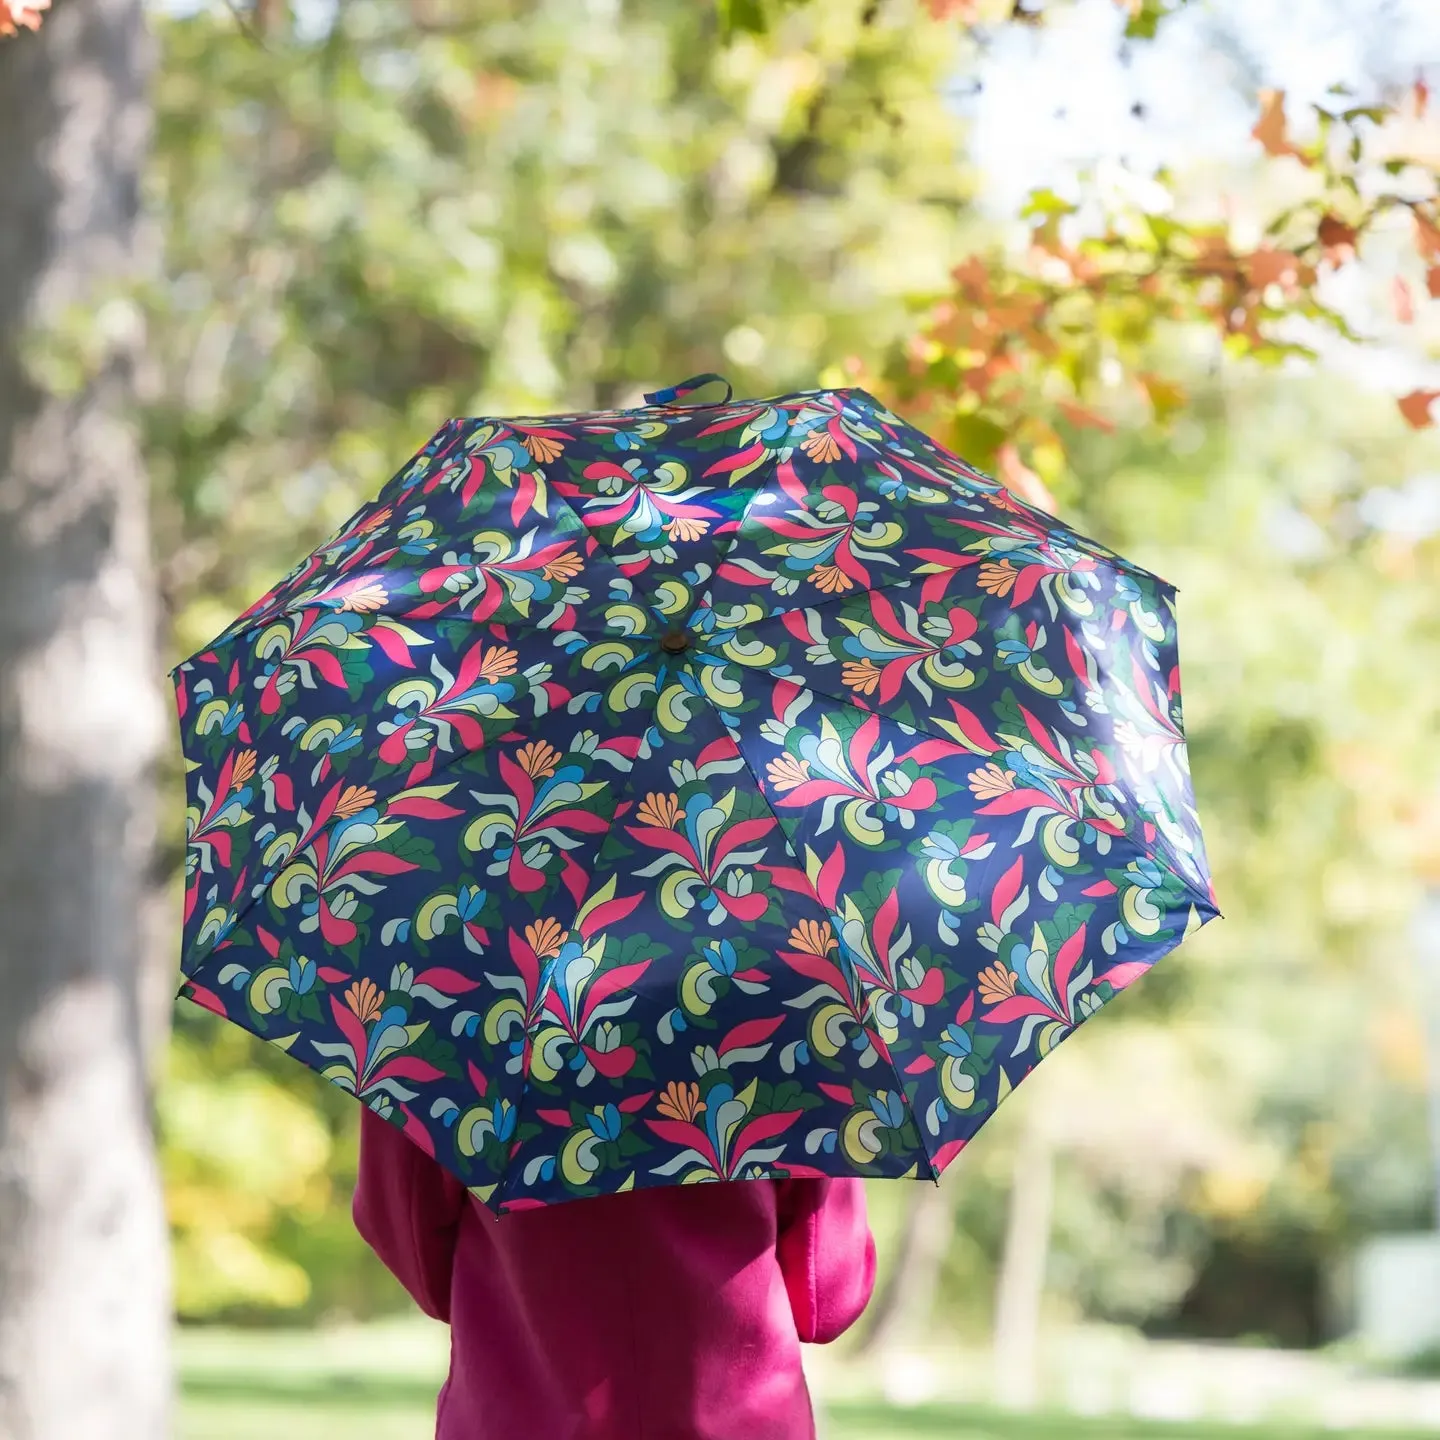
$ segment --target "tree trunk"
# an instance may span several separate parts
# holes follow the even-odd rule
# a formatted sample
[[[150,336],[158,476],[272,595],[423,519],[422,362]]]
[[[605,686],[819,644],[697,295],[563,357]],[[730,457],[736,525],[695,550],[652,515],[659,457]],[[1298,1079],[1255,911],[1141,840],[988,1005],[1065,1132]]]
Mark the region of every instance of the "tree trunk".
[[[169,1293],[165,1224],[150,1124],[141,1024],[142,906],[151,846],[150,777],[166,724],[156,687],[146,490],[135,437],[127,423],[138,328],[132,308],[100,291],[133,278],[141,264],[140,179],[151,127],[147,91],[153,56],[140,0],[57,0],[39,33],[0,43],[0,596],[0,1220],[0,1440],[159,1440],[167,1432]]]
[[[1005,1243],[998,1280],[994,1329],[994,1381],[996,1398],[1001,1404],[1018,1409],[1033,1409],[1038,1397],[1039,1331],[1052,1224],[1054,1162],[1050,1143],[1033,1128],[1020,1144],[1015,1158]]]
[[[857,1351],[862,1354],[874,1352],[927,1328],[932,1314],[941,1270],[951,1243],[954,1219],[954,1202],[951,1190],[939,1184],[914,1181],[898,1251],[887,1280],[868,1312],[868,1321]]]

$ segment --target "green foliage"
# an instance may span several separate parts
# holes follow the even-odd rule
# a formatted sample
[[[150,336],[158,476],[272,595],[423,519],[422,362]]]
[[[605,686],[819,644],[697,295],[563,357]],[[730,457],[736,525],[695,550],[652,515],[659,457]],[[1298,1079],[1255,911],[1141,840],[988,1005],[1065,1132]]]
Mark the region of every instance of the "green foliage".
[[[302,1319],[334,1314],[376,1314],[407,1304],[399,1287],[359,1242],[350,1221],[349,1200],[355,1177],[358,1112],[354,1102],[281,1053],[193,1006],[182,1003],[159,1096],[158,1117],[175,1263],[177,1313],[186,1320],[247,1319],[278,1312]]]
[[[957,39],[917,12],[900,24],[873,25],[858,0],[795,7],[785,26],[720,47],[706,6],[643,0],[619,8],[574,0],[471,6],[348,0],[330,33],[309,39],[281,29],[256,42],[223,6],[162,24],[157,149],[149,186],[165,241],[163,274],[145,297],[153,362],[146,427],[161,578],[174,658],[197,650],[385,480],[446,416],[630,403],[642,389],[716,367],[759,393],[811,384],[830,356],[872,353],[905,330],[911,291],[942,286],[955,252],[950,217],[964,195],[956,128],[941,92]],[[166,1101],[165,1142],[184,1314],[275,1308],[368,1308],[390,1299],[348,1228],[353,1103],[242,1036],[191,1016],[181,1025]],[[288,1167],[249,1166],[254,1147],[291,1157]],[[172,811],[168,842],[179,854],[179,815]]]
[[[1377,534],[1361,515],[1366,493],[1440,467],[1433,432],[1407,433],[1388,402],[1195,351],[1222,311],[1261,355],[1271,319],[1300,306],[1330,191],[1257,252],[1238,257],[1221,230],[1130,211],[1100,237],[1070,238],[1063,196],[1031,197],[1032,249],[1011,253],[967,211],[962,129],[941,88],[975,58],[955,5],[821,0],[711,8],[670,0],[451,3],[349,0],[325,35],[274,31],[258,46],[222,7],[162,24],[158,146],[149,188],[165,241],[163,273],[145,296],[153,362],[145,420],[163,595],[174,657],[198,648],[344,517],[452,413],[521,413],[628,402],[648,385],[721,368],[744,394],[875,375],[960,452],[1180,585],[1188,734],[1221,903],[1228,916],[1108,1008],[1047,1067],[1104,1067],[1122,1035],[1148,1037],[1202,1080],[1202,1100],[1154,1082],[1177,1126],[1205,1108],[1235,1143],[1207,1159],[1175,1157],[1159,1183],[1154,1145],[1122,1126],[1063,1156],[1052,1282],[1062,1305],[1133,1320],[1167,1309],[1217,1238],[1302,1246],[1326,1261],[1366,1229],[1414,1223],[1425,1207],[1419,1050],[1402,925],[1415,891],[1440,718],[1440,565],[1435,542]],[[185,1315],[383,1310],[397,1294],[349,1229],[355,1104],[280,1054],[194,1012],[181,1015],[160,1113]],[[952,1171],[960,1218],[941,1293],[951,1319],[984,1325],[1001,1241],[1015,1121],[1008,1106]],[[63,383],[81,383],[95,360],[83,324],[31,361]],[[1092,1110],[1122,1112],[1139,1085],[1110,1088]],[[1038,1076],[1012,1108],[1042,1109]],[[1131,6],[1142,30],[1166,6]],[[888,1225],[900,1186],[875,1199]]]
[[[629,401],[647,386],[718,366],[746,392],[810,384],[829,358],[875,350],[905,331],[909,295],[942,287],[956,248],[949,217],[964,196],[955,125],[940,92],[958,41],[923,18],[878,26],[857,0],[798,8],[784,27],[719,48],[708,8],[650,0],[617,8],[568,0],[462,9],[475,23],[427,30],[391,0],[349,0],[330,34],[307,43],[279,34],[257,47],[222,9],[165,24],[153,193],[167,241],[164,277],[148,299],[157,396],[147,413],[163,574],[181,652],[199,645],[403,461],[448,414],[528,413]]]

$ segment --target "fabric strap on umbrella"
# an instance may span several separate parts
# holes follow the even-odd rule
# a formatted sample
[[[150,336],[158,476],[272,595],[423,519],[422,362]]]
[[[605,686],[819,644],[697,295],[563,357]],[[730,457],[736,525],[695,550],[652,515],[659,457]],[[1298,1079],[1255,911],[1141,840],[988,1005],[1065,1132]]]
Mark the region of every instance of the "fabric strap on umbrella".
[[[713,373],[706,373],[683,381],[674,386],[643,395],[647,406],[670,406],[710,384],[722,384],[725,388],[725,394],[722,400],[704,403],[715,404],[726,404],[733,398],[733,387],[723,376]]]

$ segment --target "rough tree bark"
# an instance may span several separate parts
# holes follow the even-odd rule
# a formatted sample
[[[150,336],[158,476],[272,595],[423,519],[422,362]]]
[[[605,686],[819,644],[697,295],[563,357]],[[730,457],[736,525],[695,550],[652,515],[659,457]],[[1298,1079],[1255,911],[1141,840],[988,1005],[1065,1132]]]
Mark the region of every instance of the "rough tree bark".
[[[100,292],[141,265],[140,180],[150,129],[147,89],[153,54],[139,0],[57,0],[39,33],[0,43],[0,1440],[160,1440],[168,1423],[168,1261],[139,1020],[143,889],[151,845],[150,775],[166,726],[158,695],[147,545],[146,489],[136,442],[126,422],[137,337],[125,307]],[[93,307],[69,380],[35,366],[35,339],[59,336],[77,307]]]

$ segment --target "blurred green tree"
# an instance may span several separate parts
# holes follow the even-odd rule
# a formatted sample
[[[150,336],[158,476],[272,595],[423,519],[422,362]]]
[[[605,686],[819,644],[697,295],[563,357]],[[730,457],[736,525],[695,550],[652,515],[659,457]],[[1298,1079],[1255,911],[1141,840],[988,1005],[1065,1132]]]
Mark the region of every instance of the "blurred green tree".
[[[796,9],[785,36],[741,36],[722,46],[712,11],[658,0],[463,4],[348,0],[312,30],[305,6],[206,11],[162,24],[158,151],[150,182],[166,242],[164,272],[148,294],[155,389],[145,412],[162,587],[176,657],[199,647],[343,517],[449,414],[528,412],[632,402],[643,388],[721,364],[747,390],[812,384],[828,356],[880,353],[907,332],[912,293],[941,290],[959,253],[955,221],[967,194],[955,120],[943,96],[958,39],[918,12],[903,25],[875,25],[859,0]],[[338,1238],[347,1223],[344,1162],[324,1158],[349,1154],[354,1103],[194,1012],[181,1016],[161,1112],[182,1314],[374,1304],[395,1293]],[[293,1155],[292,1167],[251,1164],[254,1152]],[[177,861],[183,836],[173,812],[168,842]]]
[[[719,10],[654,0],[346,2],[335,6],[270,4],[165,21],[153,194],[166,238],[165,274],[148,295],[156,387],[146,410],[164,598],[176,655],[197,647],[347,513],[447,414],[529,412],[630,401],[647,383],[720,366],[757,392],[813,383],[869,383],[976,462],[1182,585],[1192,752],[1229,922],[1208,932],[1085,1033],[1059,1067],[1107,1069],[1122,1053],[1153,1056],[1155,1103],[1188,1127],[1160,1165],[1145,1113],[1086,1127],[1058,1149],[1050,1281],[1055,1300],[1126,1320],[1172,1310],[1217,1244],[1302,1247],[1318,1263],[1335,1258],[1358,1228],[1405,1219],[1424,1179],[1405,1143],[1419,1104],[1400,938],[1434,774],[1435,540],[1372,524],[1373,497],[1437,467],[1432,433],[1409,435],[1393,408],[1284,371],[1301,353],[1287,321],[1338,328],[1319,283],[1370,235],[1398,222],[1411,244],[1411,299],[1429,284],[1431,200],[1371,202],[1357,175],[1423,186],[1433,167],[1404,160],[1426,117],[1420,88],[1381,111],[1341,107],[1296,140],[1274,95],[1261,102],[1254,173],[1236,179],[1263,239],[1244,243],[1215,213],[1106,212],[1086,230],[1056,195],[1035,195],[1018,251],[970,208],[962,120],[944,100],[945,82],[983,63],[975,26],[1004,18],[984,1],[732,3]],[[166,1155],[186,1314],[338,1302],[355,1253],[342,1234],[350,1104],[291,1064],[183,1015],[165,1104]],[[1039,1081],[1016,1115],[991,1128],[947,1188],[962,1231],[933,1241],[950,1255],[934,1304],[987,1314],[1001,1242],[1010,1148],[1051,1099]],[[1308,198],[1276,213],[1270,166],[1303,173]],[[296,1155],[293,1170],[246,1166],[254,1144]],[[391,1294],[373,1276],[344,1293],[358,1307]],[[232,1154],[196,1121],[225,1107]],[[1163,21],[1164,5],[1131,8],[1137,35]],[[932,1303],[902,1265],[903,1309]],[[1179,174],[1161,178],[1174,199],[1190,200]],[[1412,395],[1403,419],[1429,418]]]

